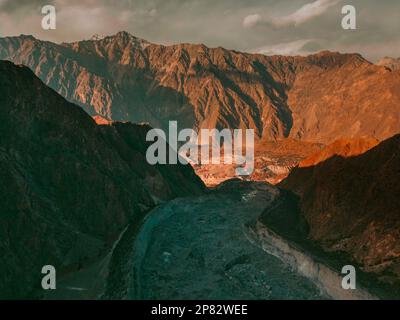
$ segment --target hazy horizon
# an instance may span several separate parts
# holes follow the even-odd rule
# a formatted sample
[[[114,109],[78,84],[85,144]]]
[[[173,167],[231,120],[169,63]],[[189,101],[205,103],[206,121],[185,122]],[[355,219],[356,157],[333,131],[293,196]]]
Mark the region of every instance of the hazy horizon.
[[[106,0],[80,0],[20,1],[0,0],[0,36],[16,36],[22,34],[30,34],[39,39],[60,43],[89,39],[95,34],[103,36],[113,35],[120,31],[126,31],[135,36],[156,43],[167,45],[179,43],[202,43],[209,47],[219,47],[246,52],[289,55],[306,55],[326,50],[348,53],[360,53],[368,60],[375,61],[386,56],[393,57],[400,57],[400,40],[397,34],[399,22],[395,7],[400,5],[399,1],[387,0],[378,2],[370,0],[299,0],[289,1],[261,0],[239,1],[220,0],[216,2],[191,0],[184,1],[178,0],[165,1],[157,0],[127,0],[118,2]],[[57,10],[57,29],[46,31],[41,28],[41,7],[47,4],[53,4]],[[357,30],[342,30],[341,25],[342,14],[340,9],[347,4],[354,5],[357,11]]]

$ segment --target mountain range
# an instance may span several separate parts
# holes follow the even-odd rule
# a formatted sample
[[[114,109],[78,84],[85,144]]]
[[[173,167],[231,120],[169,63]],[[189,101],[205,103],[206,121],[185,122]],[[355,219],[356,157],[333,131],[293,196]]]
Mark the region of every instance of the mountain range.
[[[146,121],[154,127],[166,128],[169,120],[177,120],[179,128],[253,128],[258,138],[265,141],[289,138],[310,142],[328,144],[341,137],[349,138],[367,135],[382,141],[398,132],[400,125],[398,106],[400,102],[400,72],[372,64],[358,54],[343,54],[327,51],[305,57],[269,56],[239,52],[222,48],[210,48],[200,44],[159,45],[137,38],[126,32],[119,33],[99,39],[57,44],[36,39],[32,36],[6,37],[0,39],[0,58],[28,66],[46,84],[68,100],[81,106],[91,115],[99,115],[111,120],[139,122]]]

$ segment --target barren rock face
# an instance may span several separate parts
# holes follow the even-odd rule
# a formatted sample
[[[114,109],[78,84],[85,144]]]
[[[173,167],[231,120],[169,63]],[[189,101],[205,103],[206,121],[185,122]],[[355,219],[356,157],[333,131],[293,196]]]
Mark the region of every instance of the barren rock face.
[[[0,38],[0,58],[27,65],[48,85],[70,101],[77,103],[92,115],[97,114],[111,120],[147,121],[154,126],[166,128],[169,120],[178,120],[179,127],[198,128],[253,128],[262,140],[289,137],[302,140],[328,144],[341,137],[357,137],[367,135],[381,140],[399,132],[400,74],[370,63],[357,54],[344,54],[324,52],[306,57],[265,56],[231,51],[221,48],[208,48],[203,45],[184,44],[168,46],[156,45],[134,37],[126,32],[122,32],[100,40],[91,40],[72,43],[56,44],[41,41],[27,36]]]
[[[388,68],[393,71],[400,70],[400,58],[396,58],[386,57],[377,62],[376,64],[380,66],[384,66]]]
[[[1,61],[0,66],[0,204],[0,255],[2,259],[0,266],[0,298],[21,298],[29,296],[31,290],[40,286],[42,266],[50,264],[56,267],[58,274],[81,267],[104,252],[128,224],[137,222],[149,209],[153,208],[159,199],[167,200],[178,196],[202,193],[203,186],[190,167],[176,166],[149,166],[145,157],[147,146],[145,139],[149,126],[118,123],[100,126],[79,107],[70,103],[45,86],[28,68]]]
[[[333,146],[327,148],[333,156],[313,165],[312,162],[320,158],[313,156],[307,163],[307,167],[295,168],[286,180],[281,183],[282,188],[291,190],[300,195],[303,213],[310,227],[310,237],[322,244],[325,249],[330,250],[348,252],[367,271],[376,272],[390,280],[393,275],[398,278],[400,274],[400,189],[398,181],[400,174],[400,135],[396,135],[373,148],[358,156],[353,155],[360,151],[359,145],[371,146],[370,142],[360,143],[360,140],[351,142],[332,144],[338,148],[333,153]],[[349,145],[355,146],[356,150],[350,157],[346,157]],[[326,158],[327,151],[322,151],[322,158]]]
[[[337,140],[333,143],[318,151],[299,163],[299,167],[307,167],[314,166],[335,156],[340,156],[345,158],[357,156],[364,153],[379,144],[379,140],[372,138],[362,138],[346,139],[342,138]]]

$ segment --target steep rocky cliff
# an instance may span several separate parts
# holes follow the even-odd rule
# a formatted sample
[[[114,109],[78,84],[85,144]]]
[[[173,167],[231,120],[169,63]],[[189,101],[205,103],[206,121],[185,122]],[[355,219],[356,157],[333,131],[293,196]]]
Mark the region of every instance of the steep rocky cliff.
[[[0,261],[0,298],[20,298],[29,297],[33,289],[40,286],[42,265],[54,265],[60,274],[82,267],[86,262],[102,254],[112,243],[129,223],[134,223],[159,202],[179,196],[203,193],[203,184],[189,166],[151,166],[146,162],[145,153],[148,145],[145,139],[149,126],[126,123],[114,123],[99,125],[79,107],[67,101],[42,83],[28,68],[0,61],[0,204]]]
[[[359,140],[335,143],[334,147],[327,147],[332,157],[327,157],[328,151],[323,151],[321,157],[315,156],[308,160],[304,161],[305,166],[295,168],[286,180],[279,185],[300,195],[301,210],[309,226],[309,237],[319,243],[328,251],[341,251],[350,254],[353,259],[361,264],[364,271],[377,273],[384,281],[398,281],[400,274],[400,187],[398,182],[400,177],[400,135],[396,135],[374,147],[376,143],[370,140],[363,143]],[[351,147],[355,148],[355,152],[350,152]]]

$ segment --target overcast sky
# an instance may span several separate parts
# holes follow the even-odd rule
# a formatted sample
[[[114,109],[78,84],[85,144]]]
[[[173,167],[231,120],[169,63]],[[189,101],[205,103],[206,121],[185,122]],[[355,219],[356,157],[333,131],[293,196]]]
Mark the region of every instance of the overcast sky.
[[[40,39],[58,42],[88,39],[94,34],[110,35],[122,30],[155,43],[169,44],[182,42],[203,43],[212,47],[220,46],[237,50],[270,54],[306,54],[326,49],[344,52],[358,52],[373,61],[385,56],[400,57],[400,0],[170,0],[46,0],[0,0],[0,36],[31,34]],[[41,30],[41,7],[47,4],[54,4],[57,10],[57,29],[49,31]],[[357,10],[357,30],[345,30],[341,29],[342,7],[347,4],[354,5]]]

